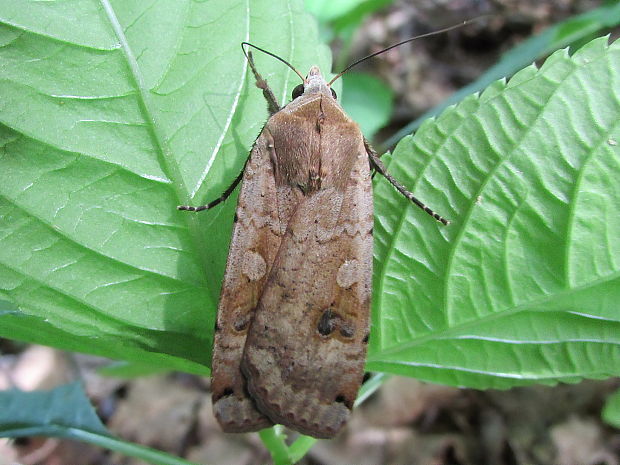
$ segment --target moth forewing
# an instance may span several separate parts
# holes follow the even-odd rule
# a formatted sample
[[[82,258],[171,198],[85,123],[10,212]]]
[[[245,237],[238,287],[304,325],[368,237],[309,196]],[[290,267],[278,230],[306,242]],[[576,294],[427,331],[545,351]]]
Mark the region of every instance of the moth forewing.
[[[272,135],[274,142],[274,161],[279,202],[292,198],[296,200],[249,329],[241,365],[247,381],[249,391],[259,409],[275,422],[283,424],[303,433],[322,438],[333,437],[346,422],[362,380],[368,335],[372,257],[373,208],[369,164],[363,138],[358,126],[341,109],[316,68],[308,75],[319,77],[316,84],[307,86],[305,93],[271,118],[264,129]]]
[[[293,90],[294,100],[281,110],[266,82],[256,70],[251,53],[247,53],[248,61],[272,113],[256,142],[245,167],[218,310],[212,362],[212,387],[214,412],[223,430],[229,432],[256,431],[277,422],[317,438],[332,438],[346,422],[362,381],[368,339],[372,265],[373,205],[370,172],[370,165],[384,176],[405,196],[440,222],[449,223],[423,204],[386,172],[376,153],[364,139],[357,124],[346,115],[316,66],[311,69],[303,84]],[[227,198],[239,181],[240,176],[220,198],[200,207],[180,206],[181,210],[199,211],[211,208]],[[252,45],[256,48],[288,64],[278,56]]]
[[[214,413],[225,432],[256,431],[277,422],[317,437],[332,437],[346,421],[363,376],[370,296],[370,277],[372,261],[372,198],[367,157],[362,136],[356,124],[346,116],[328,89],[317,68],[312,68],[304,94],[269,119],[254,146],[244,172],[226,270],[219,303],[212,363],[212,385]],[[289,328],[275,366],[257,367],[251,362],[262,355],[259,336],[254,344],[247,339],[249,327],[268,327],[264,322],[253,324],[257,312],[265,308],[267,313],[261,314],[281,329]],[[289,384],[278,382],[294,394],[274,392],[269,386],[269,376],[289,380]],[[291,342],[305,338],[315,347],[313,354],[305,350],[305,343],[294,348]],[[248,359],[245,374],[239,370],[243,352]],[[327,292],[329,282],[346,287]],[[282,412],[269,407],[279,403],[287,406]],[[296,375],[303,379],[304,389],[297,389]],[[320,324],[326,313],[333,316],[325,326]],[[273,289],[285,289],[274,301]],[[295,366],[303,368],[305,358],[307,369],[300,375]],[[301,332],[295,336],[297,326]]]
[[[268,271],[280,246],[282,229],[279,216],[273,208],[277,201],[274,171],[270,157],[271,137],[263,131],[255,143],[245,168],[235,216],[235,221],[218,308],[212,359],[212,397],[214,413],[223,430],[227,432],[243,432],[256,431],[271,425],[270,419],[256,409],[254,402],[247,392],[246,382],[240,370],[240,363],[248,329],[265,282]]]

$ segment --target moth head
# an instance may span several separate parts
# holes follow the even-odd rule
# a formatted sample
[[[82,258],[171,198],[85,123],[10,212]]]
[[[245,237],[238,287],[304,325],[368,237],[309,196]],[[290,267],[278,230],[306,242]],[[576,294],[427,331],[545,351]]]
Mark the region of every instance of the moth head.
[[[303,83],[296,86],[292,92],[292,98],[293,100],[305,94],[323,93],[330,96],[336,100],[337,96],[334,90],[328,85],[317,66],[312,66]]]

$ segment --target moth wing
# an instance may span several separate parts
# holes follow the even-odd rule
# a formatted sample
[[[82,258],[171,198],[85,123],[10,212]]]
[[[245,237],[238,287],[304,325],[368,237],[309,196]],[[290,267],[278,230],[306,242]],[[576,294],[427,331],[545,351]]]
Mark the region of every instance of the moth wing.
[[[313,192],[302,199],[291,216],[250,327],[242,361],[242,369],[248,381],[248,389],[259,409],[274,421],[311,436],[323,438],[333,437],[346,422],[363,378],[368,335],[372,265],[372,238],[373,216],[371,181],[367,156],[362,145],[356,151],[346,155],[354,157],[345,188],[330,187]]]
[[[256,431],[270,426],[272,422],[257,409],[246,388],[245,380],[240,370],[240,364],[249,326],[266,280],[267,273],[272,264],[281,241],[280,221],[274,207],[277,197],[272,163],[269,156],[274,144],[267,129],[265,128],[254,145],[245,169],[235,217],[235,222],[218,309],[212,360],[212,400],[214,413],[224,432],[243,432]]]

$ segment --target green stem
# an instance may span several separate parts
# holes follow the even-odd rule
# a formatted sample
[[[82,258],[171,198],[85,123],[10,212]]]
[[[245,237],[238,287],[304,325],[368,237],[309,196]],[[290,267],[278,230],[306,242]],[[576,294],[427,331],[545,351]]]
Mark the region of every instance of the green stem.
[[[384,382],[392,376],[385,373],[373,373],[371,377],[363,384],[359,392],[356,400],[354,406],[357,407],[367,400]]]
[[[282,426],[278,425],[260,431],[259,435],[262,441],[271,454],[275,465],[292,465],[295,463],[291,457],[289,449],[286,444]]]
[[[296,439],[290,447],[289,452],[292,462],[292,463],[296,463],[302,459],[307,453],[310,449],[317,441],[315,438],[308,436],[301,435],[300,437]]]

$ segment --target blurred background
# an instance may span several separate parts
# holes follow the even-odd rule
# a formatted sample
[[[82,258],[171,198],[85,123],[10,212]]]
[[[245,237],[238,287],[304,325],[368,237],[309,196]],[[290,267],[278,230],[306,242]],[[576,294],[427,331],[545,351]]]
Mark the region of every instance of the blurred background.
[[[332,45],[335,73],[359,58],[407,38],[484,15],[489,15],[465,27],[399,47],[364,63],[345,75],[341,100],[347,111],[381,151],[390,149],[403,135],[413,132],[422,118],[440,111],[442,102],[451,103],[535,61],[542,62],[549,52],[562,45],[575,48],[593,38],[610,32],[614,39],[620,34],[612,19],[589,16],[606,2],[591,0],[428,0],[406,1],[372,0],[306,0],[306,8],[318,18],[322,37]],[[601,410],[608,395],[620,386],[619,380],[588,381],[577,384],[483,392],[424,384],[412,379],[392,377],[362,406],[356,410],[346,431],[333,441],[319,441],[301,463],[321,465],[343,464],[510,465],[517,464],[620,465],[620,431],[601,421]],[[200,463],[235,464],[270,463],[270,458],[257,435],[223,435],[211,413],[208,379],[182,374],[166,374],[128,379],[104,377],[97,370],[110,361],[0,339],[0,391],[14,386],[26,390],[49,388],[81,378],[101,418],[114,433],[125,439],[158,448]],[[42,438],[9,441],[0,439],[0,465],[16,463],[50,465],[136,464],[141,462],[81,443]]]

